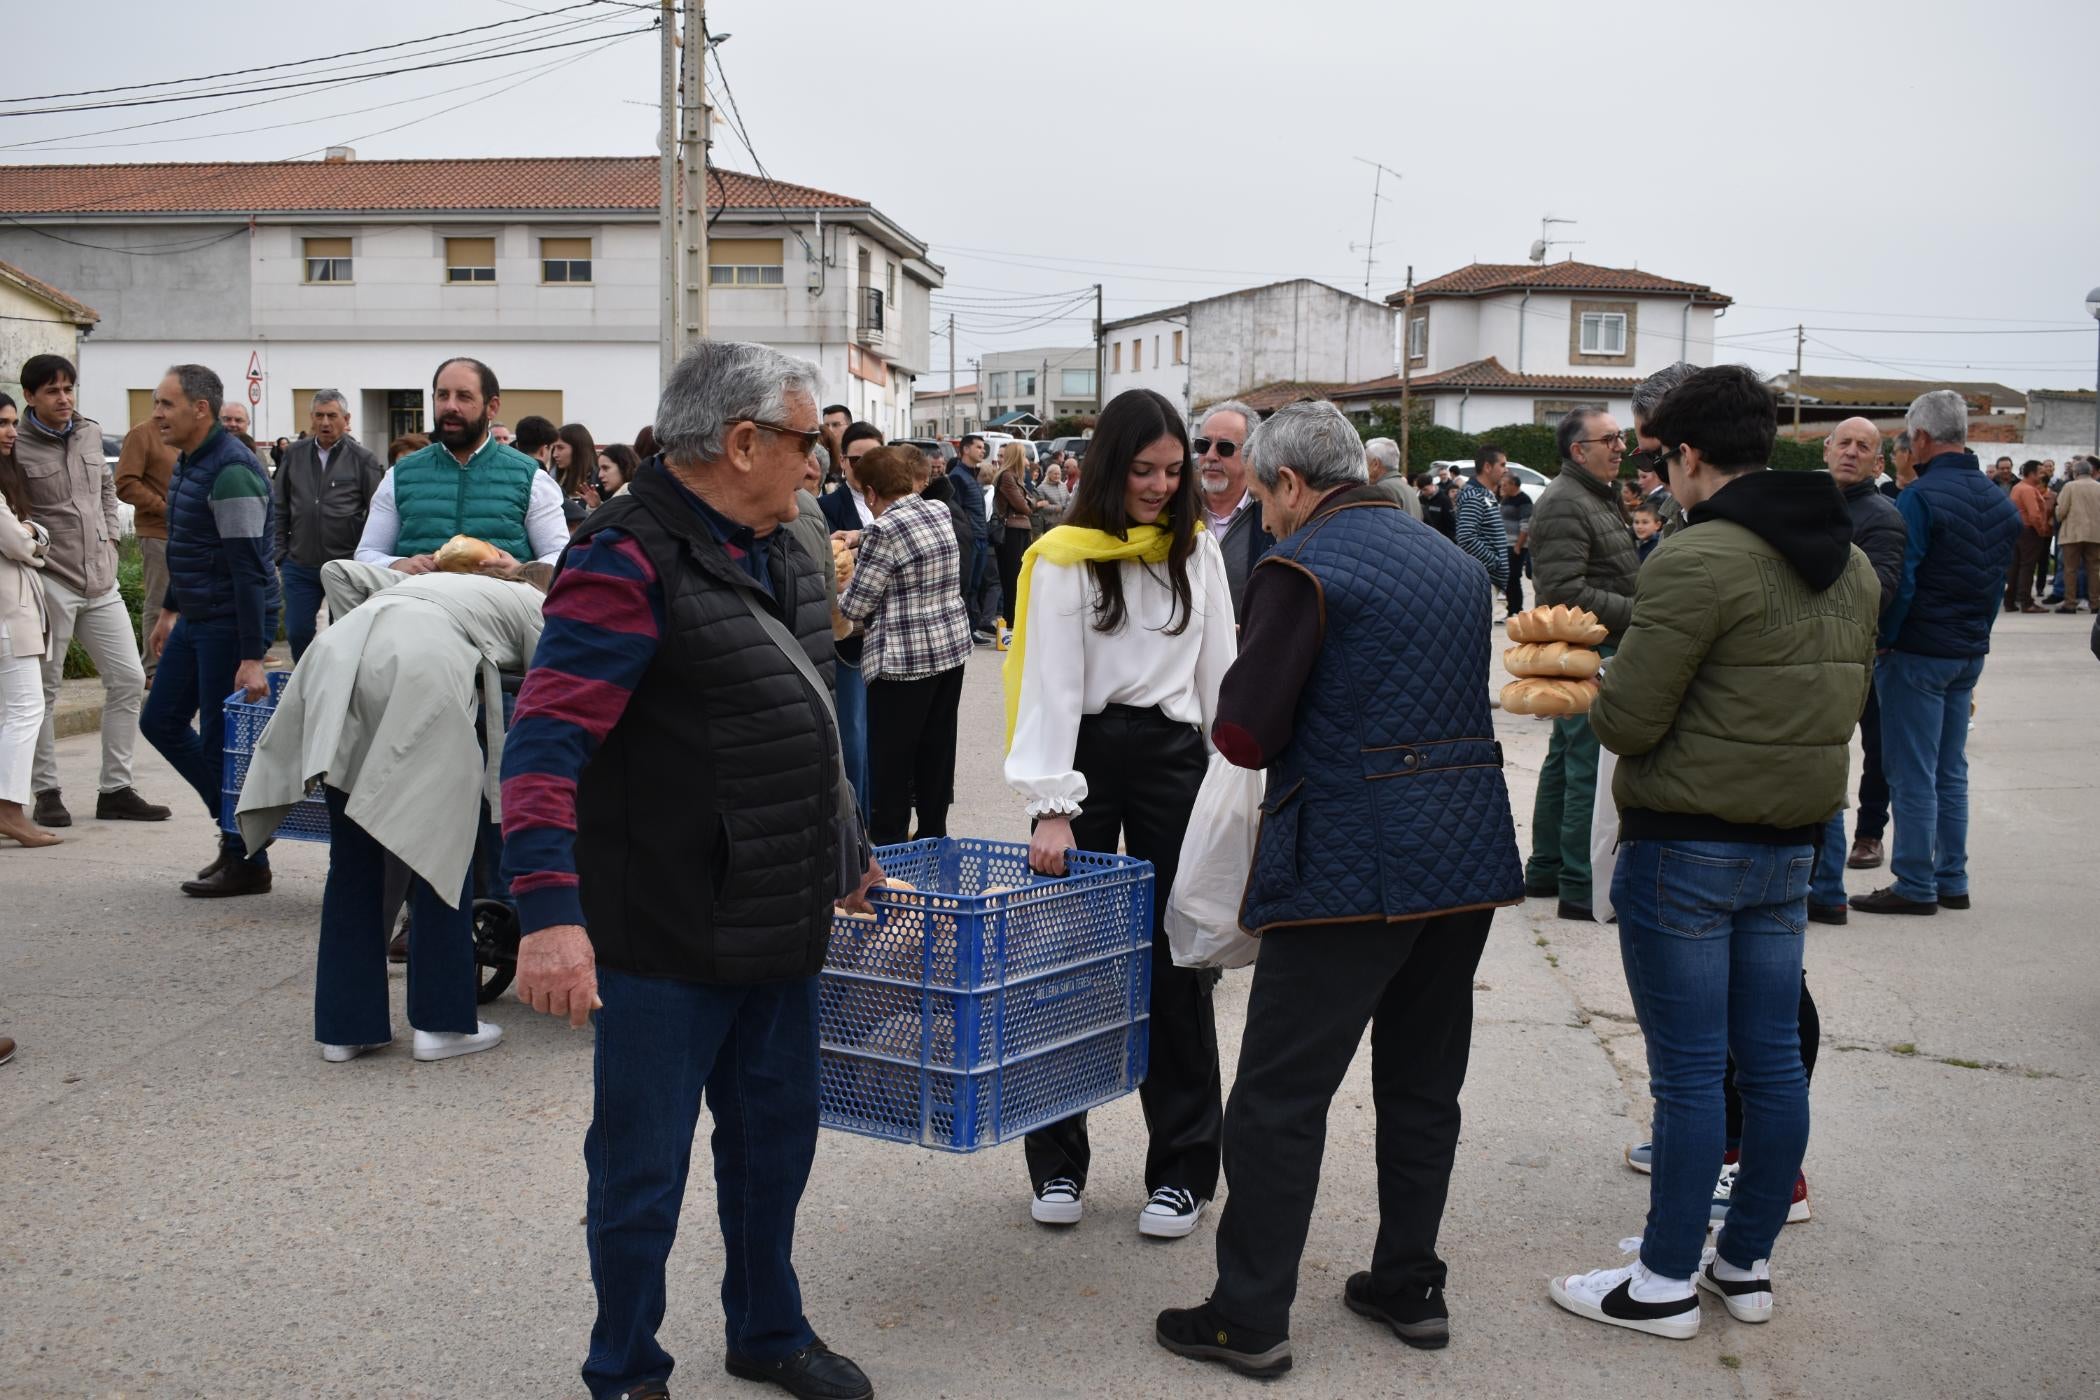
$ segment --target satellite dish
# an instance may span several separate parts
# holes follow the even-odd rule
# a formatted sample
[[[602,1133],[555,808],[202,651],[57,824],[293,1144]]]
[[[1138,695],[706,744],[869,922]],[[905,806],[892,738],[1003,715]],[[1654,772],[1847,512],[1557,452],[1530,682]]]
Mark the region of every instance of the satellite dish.
[[[1545,260],[1548,247],[1546,240],[1540,239],[1534,241],[1530,248],[1529,259],[1532,263],[1542,264]]]

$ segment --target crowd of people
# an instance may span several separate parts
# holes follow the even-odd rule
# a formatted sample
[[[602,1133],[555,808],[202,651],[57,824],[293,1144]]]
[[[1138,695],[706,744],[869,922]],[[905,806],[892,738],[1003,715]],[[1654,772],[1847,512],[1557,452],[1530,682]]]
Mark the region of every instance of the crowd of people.
[[[1824,474],[1769,471],[1777,404],[1742,367],[1674,365],[1640,384],[1630,437],[1609,412],[1578,407],[1558,424],[1559,472],[1534,504],[1492,444],[1471,465],[1407,479],[1391,439],[1366,441],[1332,403],[1214,404],[1191,424],[1160,394],[1131,390],[1104,406],[1082,460],[962,436],[953,455],[899,442],[823,398],[815,367],[763,346],[705,340],[680,362],[632,447],[532,416],[506,427],[495,370],[455,356],[432,376],[433,432],[364,448],[340,392],[315,393],[307,431],[259,455],[210,368],[172,366],[109,474],[67,361],[42,355],[22,367],[26,406],[0,398],[0,834],[39,847],[68,823],[50,747],[49,706],[71,638],[95,659],[105,688],[99,818],[166,820],[132,785],[132,740],[141,731],[219,819],[222,698],[270,694],[264,659],[283,622],[294,664],[213,861],[181,888],[199,898],[265,894],[276,823],[320,781],[332,842],[318,946],[314,1035],[328,1063],[359,1061],[392,1042],[384,964],[393,903],[407,903],[412,1055],[442,1061],[501,1043],[476,1007],[470,908],[478,891],[515,905],[519,998],[595,1033],[586,1238],[599,1307],[583,1375],[594,1397],[666,1395],[665,1274],[702,1101],[712,1110],[730,1373],[815,1397],[872,1393],[804,1317],[790,1241],[817,1144],[817,982],[836,908],[866,912],[880,846],[949,834],[965,670],[977,647],[1003,648],[1005,781],[1031,824],[1030,867],[1056,878],[1074,851],[1126,851],[1156,871],[1141,1235],[1186,1238],[1229,1180],[1208,1298],[1156,1318],[1161,1346],[1259,1377],[1282,1373],[1329,1102],[1370,1030],[1381,1229],[1342,1301],[1419,1348],[1450,1339],[1437,1237],[1457,1141],[1476,970],[1497,908],[1546,897],[1563,920],[1615,919],[1656,1097],[1655,1134],[1625,1154],[1653,1183],[1634,1262],[1550,1280],[1551,1299],[1577,1316],[1673,1338],[1696,1334],[1703,1291],[1748,1323],[1774,1315],[1770,1262],[1783,1224],[1809,1215],[1804,1159],[1819,1024],[1802,965],[1808,923],[1968,909],[1967,721],[2000,607],[2036,611],[2052,577],[2074,611],[2100,557],[2100,488],[2090,460],[1980,470],[1958,394],[1928,393],[1912,405],[1883,483],[1883,433],[1857,418],[1828,434]],[[1197,797],[1223,764],[1267,774],[1239,919],[1261,939],[1233,1091],[1225,1095],[1209,970],[1175,964],[1163,918]],[[1488,696],[1496,616],[1522,612],[1531,598],[1589,611],[1606,634],[1595,706],[1554,719],[1522,860]],[[1093,1155],[1083,1112],[1026,1135],[1030,1216],[1053,1230],[1082,1222]],[[118,498],[134,504],[147,597],[136,631],[115,583]],[[1848,895],[1843,871],[1880,867],[1892,816],[1889,886]],[[1866,758],[1848,843],[1849,751],[1857,726]]]

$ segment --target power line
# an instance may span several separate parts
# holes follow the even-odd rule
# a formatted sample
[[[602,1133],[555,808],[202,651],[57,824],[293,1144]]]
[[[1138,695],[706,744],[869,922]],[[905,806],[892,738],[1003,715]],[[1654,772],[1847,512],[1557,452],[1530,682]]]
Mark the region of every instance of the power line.
[[[755,149],[729,81],[716,44],[704,32],[701,37],[707,56],[712,58],[717,79],[727,102],[731,128],[762,177],[777,190],[782,183],[772,176]],[[797,226],[789,220],[786,208],[776,203],[775,208],[784,224],[802,246],[807,257],[822,264],[821,255],[813,248]]]

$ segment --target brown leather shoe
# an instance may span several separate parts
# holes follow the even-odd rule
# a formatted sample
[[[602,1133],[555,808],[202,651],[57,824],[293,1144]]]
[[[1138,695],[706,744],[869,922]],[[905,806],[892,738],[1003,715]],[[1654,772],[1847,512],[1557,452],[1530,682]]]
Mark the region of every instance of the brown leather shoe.
[[[55,788],[36,792],[32,819],[36,825],[47,828],[69,828],[73,819],[63,803],[61,790]]]
[[[1878,868],[1885,862],[1882,840],[1871,838],[1860,838],[1855,840],[1847,863],[1849,869],[1869,869]]]
[[[268,866],[257,866],[244,859],[231,859],[207,878],[183,882],[180,889],[187,895],[206,898],[231,897],[266,893],[271,889],[272,875]]]
[[[17,1048],[16,1043],[12,1038],[5,1036],[0,1036],[0,1064],[4,1064],[13,1058]]]
[[[96,806],[96,819],[153,822],[166,821],[171,814],[171,809],[166,806],[148,803],[133,787],[127,786],[113,791],[99,794]]]

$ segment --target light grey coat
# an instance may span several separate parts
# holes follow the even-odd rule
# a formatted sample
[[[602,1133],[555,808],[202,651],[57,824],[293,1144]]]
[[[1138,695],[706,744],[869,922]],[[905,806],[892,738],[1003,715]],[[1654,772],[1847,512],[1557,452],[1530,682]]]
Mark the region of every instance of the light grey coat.
[[[543,594],[529,585],[445,572],[414,576],[349,561],[331,561],[320,570],[332,621],[305,652],[253,752],[236,817],[249,850],[258,849],[316,779],[347,793],[346,814],[452,905],[463,888],[473,854],[483,796],[498,815],[503,731],[499,671],[524,672],[541,635]],[[486,758],[475,725],[483,704],[489,717]]]

